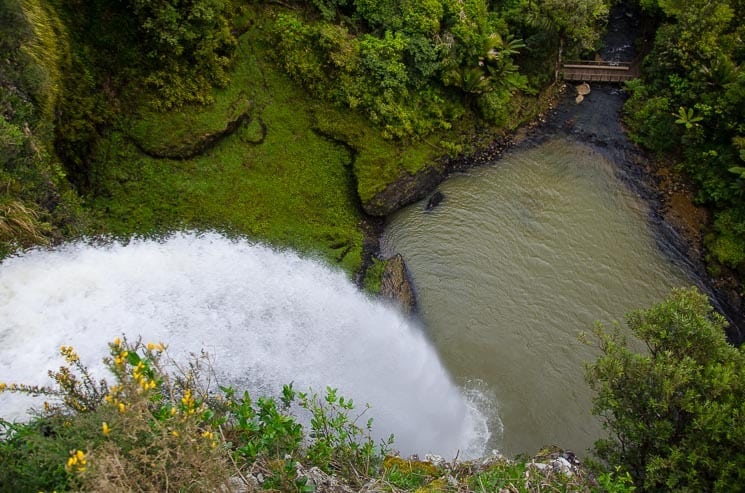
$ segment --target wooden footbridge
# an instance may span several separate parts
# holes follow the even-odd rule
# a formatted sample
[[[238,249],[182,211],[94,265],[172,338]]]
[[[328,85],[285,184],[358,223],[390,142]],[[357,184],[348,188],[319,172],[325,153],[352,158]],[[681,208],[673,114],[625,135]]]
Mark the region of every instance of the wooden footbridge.
[[[639,68],[637,63],[629,62],[601,61],[567,61],[562,67],[561,73],[564,80],[571,81],[591,82],[593,81],[602,82],[621,83],[639,77]]]

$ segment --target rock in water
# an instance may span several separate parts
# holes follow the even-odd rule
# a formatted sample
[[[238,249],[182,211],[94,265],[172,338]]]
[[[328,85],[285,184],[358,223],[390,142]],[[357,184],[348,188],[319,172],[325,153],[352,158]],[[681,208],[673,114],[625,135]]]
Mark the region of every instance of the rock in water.
[[[425,207],[425,211],[430,211],[436,207],[444,200],[445,196],[441,191],[436,191],[429,199]]]
[[[380,293],[382,297],[392,300],[400,305],[402,311],[406,314],[410,314],[414,312],[416,305],[415,295],[406,270],[405,262],[400,254],[399,253],[387,260],[382,276]]]
[[[588,95],[591,91],[590,85],[587,83],[582,83],[582,84],[575,86],[578,95],[576,96],[575,100],[576,104],[580,104],[584,100],[584,96]]]
[[[582,96],[586,96],[586,95],[590,94],[591,90],[590,85],[587,83],[583,83],[577,86],[576,87],[577,93]]]

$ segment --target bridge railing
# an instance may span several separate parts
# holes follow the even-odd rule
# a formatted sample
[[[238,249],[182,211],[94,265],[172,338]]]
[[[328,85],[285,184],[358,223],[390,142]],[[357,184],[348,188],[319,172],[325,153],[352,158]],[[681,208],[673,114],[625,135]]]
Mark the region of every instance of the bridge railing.
[[[599,61],[577,60],[569,60],[563,63],[565,67],[609,68],[613,68],[630,69],[632,65],[632,62],[608,61]]]
[[[638,77],[638,67],[632,63],[628,62],[586,61],[572,61],[564,63],[561,71],[563,80],[574,81],[583,81],[590,82],[594,81],[607,82],[623,82]]]
[[[563,72],[563,79],[569,81],[598,82],[624,82],[635,78],[635,75],[627,73],[609,73],[587,72]]]

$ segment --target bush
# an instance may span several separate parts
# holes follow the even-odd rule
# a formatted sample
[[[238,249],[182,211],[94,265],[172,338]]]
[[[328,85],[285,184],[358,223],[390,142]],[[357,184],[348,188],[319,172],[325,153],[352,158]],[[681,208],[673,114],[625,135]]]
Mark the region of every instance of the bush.
[[[630,313],[626,318],[631,332],[643,342],[647,351],[643,353],[632,351],[618,329],[609,334],[599,325],[595,329],[596,340],[602,353],[598,360],[587,368],[587,380],[596,392],[593,413],[601,417],[613,438],[598,441],[594,447],[598,456],[609,464],[619,464],[631,473],[637,485],[646,491],[715,491],[724,492],[740,490],[745,480],[745,450],[741,447],[745,439],[745,422],[741,418],[745,413],[745,354],[725,341],[725,319],[713,310],[706,297],[694,288],[675,290],[667,300],[649,309]]]
[[[153,68],[144,81],[159,95],[153,102],[159,109],[169,109],[187,103],[210,103],[212,85],[224,87],[229,80],[227,70],[237,43],[228,20],[234,11],[230,0],[199,0],[177,1],[129,0],[129,4],[138,20],[140,33],[143,40],[142,51],[151,62]]]
[[[14,424],[0,419],[0,491],[28,491],[77,489],[96,491],[211,491],[227,485],[233,477],[245,477],[255,471],[263,471],[265,488],[306,491],[305,478],[297,476],[298,460],[319,467],[327,472],[342,473],[348,480],[361,482],[379,469],[383,454],[391,442],[377,447],[370,437],[371,419],[363,428],[355,424],[358,418],[352,418],[354,404],[329,387],[322,399],[314,393],[296,393],[291,386],[285,386],[281,398],[261,397],[254,402],[247,391],[239,397],[233,388],[221,387],[222,394],[216,394],[209,384],[213,379],[210,360],[204,352],[184,369],[166,360],[164,344],[128,343],[117,338],[110,346],[110,356],[104,361],[114,380],[96,382],[73,349],[63,345],[61,352],[67,364],[50,373],[55,385],[46,387],[0,383],[0,391],[18,392],[51,398],[29,423]],[[289,409],[295,403],[310,413],[310,428],[307,432]]]

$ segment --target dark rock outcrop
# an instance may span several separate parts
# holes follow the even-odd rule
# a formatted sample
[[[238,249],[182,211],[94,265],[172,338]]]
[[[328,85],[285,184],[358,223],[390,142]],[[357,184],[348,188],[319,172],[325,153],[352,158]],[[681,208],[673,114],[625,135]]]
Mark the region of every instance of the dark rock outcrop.
[[[426,167],[414,175],[406,174],[388,185],[369,200],[363,202],[364,211],[373,216],[386,216],[409,204],[422,199],[446,177],[446,172],[443,166],[436,165]]]
[[[397,254],[386,261],[386,265],[382,275],[380,293],[381,297],[392,300],[399,305],[402,311],[406,314],[411,314],[415,311],[416,305],[416,301],[413,287],[409,279],[403,257],[399,254]]]
[[[437,191],[431,195],[425,206],[425,211],[431,211],[436,207],[444,200],[445,196],[441,191]]]

